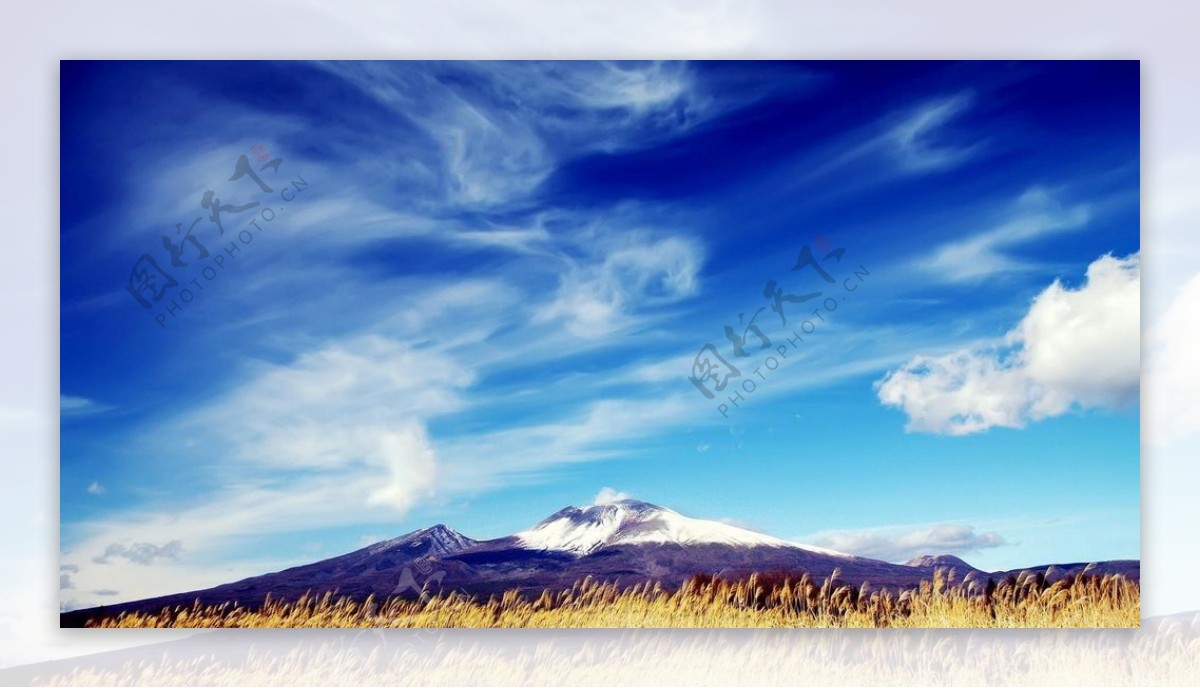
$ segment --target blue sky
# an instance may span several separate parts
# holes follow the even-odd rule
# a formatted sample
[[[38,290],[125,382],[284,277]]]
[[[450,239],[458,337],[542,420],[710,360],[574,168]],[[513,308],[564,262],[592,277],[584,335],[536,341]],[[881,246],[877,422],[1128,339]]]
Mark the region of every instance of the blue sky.
[[[63,62],[61,70],[61,482],[63,605],[82,606],[200,587],[327,556],[441,521],[477,539],[510,534],[557,510],[615,492],[796,540],[894,560],[925,552],[954,552],[983,569],[1139,556],[1139,68],[1137,62],[421,63]],[[697,352],[708,342],[742,373],[709,400],[688,380]],[[144,309],[128,288],[143,253],[177,281]],[[723,331],[763,307],[755,321],[773,344],[764,350],[752,334],[738,357]],[[785,304],[786,327],[763,293],[768,279],[794,296],[822,291],[818,299]],[[792,267],[807,244],[836,281]],[[221,230],[201,203],[210,189],[223,208]],[[231,179],[241,156],[262,181]],[[749,379],[755,384],[735,409],[727,399]],[[808,319],[813,332],[793,346],[787,340]],[[174,267],[162,236],[184,249]]]

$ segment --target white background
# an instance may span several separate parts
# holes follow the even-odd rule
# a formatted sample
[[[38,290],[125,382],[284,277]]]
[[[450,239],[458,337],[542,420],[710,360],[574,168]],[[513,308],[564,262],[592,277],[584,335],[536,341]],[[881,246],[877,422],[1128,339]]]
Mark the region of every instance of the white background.
[[[180,58],[696,58],[981,58],[1141,59],[1143,83],[1143,455],[1143,610],[1146,617],[1200,610],[1200,548],[1194,532],[1200,520],[1200,474],[1195,457],[1200,446],[1200,366],[1193,354],[1200,328],[1190,320],[1200,307],[1200,281],[1188,282],[1200,272],[1200,240],[1193,231],[1200,216],[1200,38],[1200,4],[1184,2],[841,2],[507,2],[286,2],[209,0],[187,3],[124,0],[105,2],[4,2],[0,23],[3,83],[0,137],[0,323],[0,518],[4,566],[0,568],[0,668],[162,640],[165,634],[58,631],[58,63],[59,59]],[[530,636],[496,634],[488,642],[528,643]],[[673,636],[660,634],[653,639],[668,654]]]

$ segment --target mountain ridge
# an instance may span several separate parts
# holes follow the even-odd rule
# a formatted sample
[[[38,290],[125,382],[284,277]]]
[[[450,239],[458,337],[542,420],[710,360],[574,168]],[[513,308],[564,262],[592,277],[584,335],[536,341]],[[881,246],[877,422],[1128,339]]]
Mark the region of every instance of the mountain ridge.
[[[1002,577],[1025,570],[1037,570],[1047,576],[1072,575],[1091,565],[1098,573],[1119,572],[1137,580],[1141,564],[1131,560],[1086,564],[1062,564],[988,573],[975,568],[953,555],[925,555],[897,564],[790,542],[725,523],[687,517],[672,510],[636,500],[621,500],[587,507],[566,507],[518,534],[477,541],[441,523],[329,558],[204,589],[61,613],[62,627],[83,626],[89,619],[136,611],[158,611],[166,607],[234,603],[252,608],[268,599],[292,600],[309,593],[334,593],[355,599],[422,596],[427,593],[450,592],[484,598],[514,590],[523,595],[566,589],[588,577],[626,587],[649,582],[673,589],[695,574],[737,579],[755,573],[807,573],[817,580],[833,576],[846,583],[901,589],[915,587],[937,568],[956,568],[958,580],[969,574]]]

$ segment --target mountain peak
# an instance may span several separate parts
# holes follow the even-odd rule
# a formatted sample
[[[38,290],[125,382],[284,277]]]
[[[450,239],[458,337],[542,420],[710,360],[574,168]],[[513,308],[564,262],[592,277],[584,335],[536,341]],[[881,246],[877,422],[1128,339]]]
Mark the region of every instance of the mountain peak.
[[[593,521],[603,519],[606,515],[619,514],[647,514],[655,512],[665,512],[670,510],[643,501],[627,498],[581,507],[569,506],[557,512],[542,522],[543,523],[566,517],[580,521],[584,520]]]
[[[515,536],[524,548],[560,551],[582,556],[606,547],[655,543],[685,545],[712,544],[739,547],[762,547],[795,548],[827,554],[845,556],[840,553],[799,545],[722,522],[690,518],[669,509],[635,499],[623,499],[585,507],[567,507]]]
[[[449,535],[463,537],[461,533],[443,524],[439,523],[432,526],[415,531],[411,534]]]
[[[628,509],[632,509],[665,510],[665,508],[643,501],[631,498],[622,498],[606,502],[594,504],[593,506],[603,506],[616,505]]]
[[[949,567],[954,568],[975,569],[959,557],[948,554],[941,554],[939,555],[923,555],[915,557],[905,562],[905,566],[922,567]]]
[[[418,554],[422,556],[440,556],[455,553],[476,544],[476,541],[442,524],[436,525],[407,533],[398,537],[371,545],[368,549],[373,553],[389,550],[402,549],[411,554]]]

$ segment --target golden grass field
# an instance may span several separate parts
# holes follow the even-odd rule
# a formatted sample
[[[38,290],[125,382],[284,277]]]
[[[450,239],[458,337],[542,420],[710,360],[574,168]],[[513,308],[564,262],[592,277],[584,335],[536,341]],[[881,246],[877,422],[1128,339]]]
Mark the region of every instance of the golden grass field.
[[[667,591],[654,584],[622,590],[614,584],[584,580],[568,590],[533,597],[513,591],[481,601],[455,594],[426,596],[424,600],[355,601],[328,594],[287,602],[269,600],[257,610],[236,605],[173,607],[156,614],[132,613],[88,624],[95,628],[809,628],[1126,628],[1139,626],[1140,589],[1138,584],[1116,575],[1095,576],[1081,573],[1049,584],[1043,576],[1026,573],[989,585],[987,579],[954,580],[953,573],[940,570],[916,589],[896,594],[888,590],[837,584],[837,574],[821,582],[778,574],[758,574],[736,582],[703,576],[690,579],[679,590]]]

